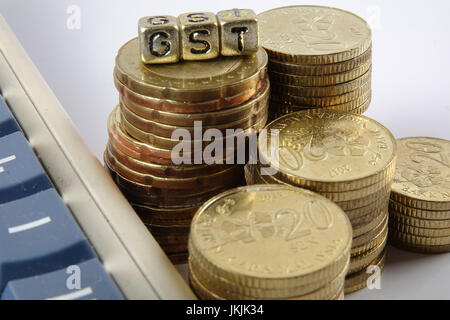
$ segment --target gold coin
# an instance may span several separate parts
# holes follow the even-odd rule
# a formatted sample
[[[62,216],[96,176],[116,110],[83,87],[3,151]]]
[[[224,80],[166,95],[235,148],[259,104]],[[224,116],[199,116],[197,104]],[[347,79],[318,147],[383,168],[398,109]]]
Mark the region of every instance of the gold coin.
[[[374,184],[360,189],[354,190],[350,190],[339,192],[327,192],[316,190],[312,190],[334,202],[356,200],[366,196],[373,195],[373,193],[378,191],[386,185],[386,181],[381,181]],[[262,176],[258,168],[254,171],[255,181],[265,184],[272,184],[291,185],[289,181],[285,181],[278,179],[274,176],[268,175]]]
[[[121,111],[116,109],[116,111],[121,119],[120,121],[126,132],[132,137],[140,141],[152,146],[158,150],[165,150],[166,153],[171,153],[171,150],[181,142],[179,140],[161,136],[141,130],[128,121]],[[248,127],[243,130],[238,130],[242,128],[237,128],[229,135],[213,141],[217,143],[220,142],[224,147],[223,152],[225,160],[230,153],[234,153],[236,147],[232,145],[233,147],[226,149],[226,143],[227,139],[233,139],[238,140],[247,136],[264,127],[267,121],[268,115],[267,111],[263,111],[256,116],[256,118],[252,119],[244,124]],[[197,141],[204,148],[213,142],[205,140],[187,140],[190,142],[191,148],[195,150],[195,145]],[[194,157],[193,153],[184,152],[184,155]],[[190,136],[195,138],[195,133]],[[222,125],[222,127],[226,127],[226,125]]]
[[[384,217],[388,215],[388,211],[387,211],[386,207],[381,207],[376,210],[370,214],[357,219],[355,219],[351,220],[353,230],[359,230],[358,231],[358,235],[356,236],[361,236],[361,235],[366,233],[376,227]],[[370,225],[371,225],[371,229],[366,229],[366,227]],[[365,232],[361,232],[360,228],[364,228]],[[357,232],[356,231],[353,233],[355,234]],[[379,216],[382,215],[382,217]]]
[[[354,80],[344,83],[331,86],[317,87],[296,86],[292,86],[276,83],[271,82],[271,92],[280,95],[288,95],[310,97],[316,97],[333,96],[340,95],[351,92],[364,85],[368,83],[371,84],[372,71],[370,70],[360,77]]]
[[[376,247],[371,250],[357,256],[355,256],[351,257],[349,270],[347,276],[349,276],[364,269],[374,260],[383,253],[387,243],[387,234],[385,234],[385,235],[381,242]]]
[[[401,240],[396,238],[395,234],[390,234],[389,237],[389,244],[396,247],[400,249],[404,249],[405,250],[419,253],[434,254],[446,253],[450,252],[450,244],[446,245],[437,245],[423,246],[410,244],[406,243]]]
[[[300,300],[321,300],[328,299],[336,294],[336,293],[344,284],[345,277],[348,267],[348,263],[337,277],[322,287],[313,284],[297,287],[291,287],[276,289],[265,289],[240,286],[230,283],[210,273],[206,269],[202,269],[191,257],[189,260],[189,272],[197,282],[201,284],[204,288],[210,292],[215,292],[215,295],[223,298],[221,299],[238,300],[273,299]]]
[[[391,208],[390,208],[389,212],[392,221],[398,224],[407,225],[420,228],[443,229],[450,228],[450,219],[437,220],[437,219],[430,220],[426,219],[416,218],[404,215],[398,212]]]
[[[271,95],[272,101],[280,101],[286,103],[290,103],[294,105],[300,106],[304,106],[304,108],[315,107],[328,107],[336,105],[340,105],[348,103],[355,100],[371,91],[371,83],[367,82],[353,91],[341,95],[318,97],[306,97],[286,94],[280,95],[275,92]]]
[[[276,119],[288,114],[294,113],[296,112],[307,111],[311,113],[320,113],[329,110],[341,111],[356,114],[361,115],[367,111],[370,105],[371,101],[371,92],[369,95],[369,99],[364,102],[358,107],[354,109],[346,110],[346,106],[350,104],[337,105],[329,107],[317,108],[312,107],[309,109],[302,108],[298,108],[295,106],[287,104],[280,104],[279,102],[275,102],[271,100],[270,105],[272,119]],[[353,102],[350,103],[353,104]]]
[[[283,96],[279,97],[273,94],[270,98],[271,103],[271,107],[274,108],[283,110],[288,109],[289,113],[308,109],[315,110],[332,110],[351,111],[362,106],[364,103],[370,99],[372,95],[372,92],[369,88],[369,90],[356,97],[355,99],[344,103],[327,106],[313,105],[302,105],[302,99],[297,99],[297,97],[291,96]],[[289,107],[283,107],[283,105],[289,105]],[[279,103],[280,107],[277,106]]]
[[[147,162],[164,165],[172,165],[175,163],[185,163],[186,157],[190,159],[190,163],[194,163],[194,154],[186,151],[182,155],[178,154],[172,154],[172,148],[180,142],[175,140],[165,138],[161,138],[157,141],[169,144],[167,149],[152,145],[138,140],[129,135],[122,127],[122,122],[119,110],[117,107],[110,115],[108,119],[108,133],[110,140],[114,141],[115,146],[121,150],[124,153],[136,159]],[[245,137],[254,133],[265,124],[266,120],[263,118],[260,123],[249,129],[235,135],[235,139],[239,142],[241,137]],[[235,153],[237,149],[226,149],[223,151],[224,159],[227,159],[230,155]],[[204,158],[202,163],[206,163],[206,161],[210,161],[214,162],[214,159]],[[192,148],[195,152],[195,148]]]
[[[208,199],[217,194],[243,184],[239,181],[234,181],[230,184],[219,184],[214,187],[209,187],[205,189],[200,189],[196,186],[192,186],[192,188],[188,189],[174,190],[157,188],[152,186],[142,184],[131,181],[123,177],[109,168],[108,169],[107,163],[105,166],[116,184],[129,201],[130,201],[151,206],[156,206],[168,208],[174,208],[190,206],[198,206],[204,203],[205,199]]]
[[[237,284],[251,287],[274,288],[299,286],[331,276],[342,270],[349,253],[352,235],[350,222],[343,211],[335,204],[319,195],[303,189],[274,185],[258,185],[234,189],[212,198],[201,207],[192,222],[189,253],[207,269],[219,276]],[[313,245],[309,245],[313,239],[317,242]]]
[[[161,165],[142,161],[134,158],[124,153],[115,145],[114,141],[110,140],[107,145],[107,150],[123,164],[129,168],[138,172],[149,174],[162,177],[183,178],[192,178],[201,175],[205,175],[214,173],[225,170],[229,165],[222,164],[208,165]]]
[[[203,102],[236,95],[256,86],[257,83],[265,77],[267,64],[267,54],[261,47],[256,54],[246,56],[220,57],[211,60],[197,61],[182,61],[176,64],[154,65],[145,65],[140,62],[138,46],[138,39],[134,38],[121,47],[116,58],[115,74],[118,80],[131,90],[137,93],[161,99],[195,102]]]
[[[158,225],[174,225],[178,224],[183,225],[189,225],[192,218],[196,212],[198,208],[172,208],[154,208],[141,204],[131,203],[133,207],[137,214],[140,218],[145,224]]]
[[[194,126],[196,121],[202,121],[202,126],[209,126],[234,122],[237,119],[244,119],[262,112],[266,107],[268,103],[269,89],[269,83],[267,79],[264,86],[254,97],[235,107],[223,110],[206,112],[199,112],[196,109],[196,113],[174,113],[170,111],[164,111],[152,109],[133,102],[123,96],[120,97],[121,104],[125,105],[128,110],[145,119],[152,120],[162,124],[183,127]]]
[[[145,119],[130,110],[124,104],[120,104],[120,109],[122,120],[125,119],[124,125],[127,130],[128,128],[127,122],[136,128],[146,133],[158,136],[160,137],[171,138],[174,131],[181,129],[189,132],[191,136],[194,136],[194,132],[199,129],[195,127],[183,127],[163,124],[156,121]],[[246,118],[236,119],[232,122],[228,123],[209,126],[202,124],[199,131],[203,135],[206,130],[213,129],[220,130],[224,135],[227,129],[247,129],[260,121],[267,113],[268,105],[267,102],[258,114],[252,114]]]
[[[407,206],[427,210],[450,210],[450,141],[441,139],[424,137],[415,137],[411,138],[398,139],[398,159],[396,167],[396,172],[392,188],[392,199]]]
[[[366,269],[348,276],[346,277],[345,284],[345,294],[349,294],[367,287],[367,281],[374,273],[367,272],[366,267]],[[386,262],[386,249],[381,255],[371,262],[369,266],[377,266],[381,273],[384,269]]]
[[[352,241],[352,251],[354,249],[353,248],[357,248],[365,245],[375,239],[381,237],[388,224],[388,215],[385,215],[385,218],[373,229],[368,232],[357,237],[354,237]],[[363,251],[367,251],[371,249],[365,249],[367,250],[361,250]]]
[[[279,83],[285,85],[295,86],[312,87],[322,87],[340,84],[348,82],[356,79],[362,76],[370,70],[372,65],[370,60],[369,62],[358,67],[352,70],[341,73],[324,75],[318,76],[305,76],[286,74],[277,72],[273,70],[269,70],[268,72],[271,83]]]
[[[450,228],[442,228],[438,229],[438,228],[433,229],[429,228],[420,228],[404,224],[399,224],[394,221],[390,222],[390,228],[391,228],[402,233],[423,237],[428,237],[432,238],[437,237],[449,237],[450,235]]]
[[[402,242],[410,245],[427,246],[431,246],[450,245],[450,236],[435,237],[431,237],[417,236],[405,233],[399,231],[394,228],[390,228],[390,235],[398,240]]]
[[[376,200],[370,204],[363,207],[349,210],[344,210],[351,221],[356,220],[364,216],[368,215],[377,210],[379,211],[379,208],[384,207],[387,203],[389,195],[384,195],[386,196],[378,197],[374,197]]]
[[[161,177],[135,171],[124,165],[107,150],[106,149],[104,160],[108,167],[112,170],[131,181],[157,188],[175,190],[183,190],[190,189],[194,186],[200,190],[207,189],[219,185],[232,183],[236,181],[240,181],[244,178],[242,165],[230,165],[227,169],[211,174],[189,178],[173,178]]]
[[[394,211],[406,216],[422,219],[431,220],[445,220],[450,219],[450,210],[446,210],[436,211],[420,209],[407,206],[391,199],[390,200],[390,208]]]
[[[378,191],[373,194],[359,199],[353,200],[348,201],[336,202],[344,211],[348,211],[364,207],[370,205],[374,205],[376,209],[383,204],[387,204],[387,198],[389,197],[390,189],[390,183],[389,183]],[[379,205],[376,206],[374,203],[374,199],[384,199],[386,202],[381,201]],[[372,210],[365,214],[366,215],[374,211]],[[358,218],[357,216],[352,218]]]
[[[352,13],[339,9],[320,6],[289,6],[274,9],[260,13],[258,17],[259,32],[261,45],[267,50],[271,59],[300,64],[324,64],[335,63],[352,59],[364,53],[371,45],[371,31],[369,26],[363,19]]]
[[[372,239],[366,243],[362,245],[358,246],[353,246],[352,250],[351,251],[351,257],[359,256],[377,247],[384,240],[385,240],[388,234],[388,221],[387,216],[382,231]]]
[[[260,81],[253,87],[251,87],[233,96],[227,97],[223,97],[218,99],[202,102],[175,101],[173,100],[163,99],[137,93],[131,90],[118,80],[116,75],[114,75],[114,81],[116,88],[119,92],[121,99],[128,105],[140,106],[141,108],[145,108],[147,113],[160,111],[163,112],[168,112],[177,114],[194,113],[210,112],[232,108],[240,105],[251,99],[253,97],[267,84],[267,76],[262,77]],[[170,125],[175,123],[166,123]]]
[[[297,75],[303,75],[316,76],[333,74],[346,72],[354,69],[362,65],[370,62],[372,58],[372,52],[371,48],[370,48],[360,55],[352,59],[337,63],[329,64],[317,64],[313,65],[297,64],[288,63],[274,60],[273,59],[269,60],[269,70],[273,70],[281,73]]]
[[[267,141],[263,149],[259,144],[261,162],[270,164],[276,172],[275,177],[293,184],[315,190],[328,190],[338,192],[360,189],[382,181],[387,181],[395,167],[396,153],[396,142],[390,131],[378,122],[365,116],[336,111],[327,110],[322,112],[314,113],[307,111],[290,114],[277,119],[266,126],[267,130]]]

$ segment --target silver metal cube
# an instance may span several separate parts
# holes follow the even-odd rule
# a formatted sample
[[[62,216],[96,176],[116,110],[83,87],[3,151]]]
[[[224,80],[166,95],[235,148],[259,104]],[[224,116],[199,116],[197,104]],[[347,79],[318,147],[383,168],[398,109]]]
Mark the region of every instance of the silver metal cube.
[[[217,17],[220,26],[221,40],[221,54],[225,56],[248,55],[257,52],[259,45],[257,18],[255,12],[249,9],[234,9],[230,10],[226,10],[218,12]]]
[[[203,13],[186,13],[178,16],[181,30],[180,35],[182,45],[181,54],[182,59],[187,60],[200,60],[211,59],[216,57],[220,54],[219,34],[218,22],[215,13],[205,12]]]
[[[180,57],[180,42],[178,22],[176,18],[172,16],[151,16],[141,18],[138,23],[138,29],[140,49],[140,54],[142,62],[146,64],[151,64],[174,63],[179,61]]]

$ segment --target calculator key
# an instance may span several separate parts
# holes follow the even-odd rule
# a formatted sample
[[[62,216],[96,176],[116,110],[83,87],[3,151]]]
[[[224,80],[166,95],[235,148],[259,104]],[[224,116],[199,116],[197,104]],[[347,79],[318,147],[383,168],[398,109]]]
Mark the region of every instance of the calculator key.
[[[2,300],[87,300],[122,300],[122,296],[97,259],[93,259],[88,261],[49,273],[28,278],[10,281],[6,287],[1,297]]]
[[[1,96],[0,97],[0,137],[2,137],[6,135],[8,135],[14,132],[20,131],[20,129],[17,123],[6,104]]]
[[[0,204],[25,197],[35,193],[52,187],[51,183],[21,132],[17,132],[0,138]]]
[[[21,199],[6,203],[0,204],[0,293],[8,281],[43,274],[94,258],[95,254],[70,213],[55,190],[49,189]]]

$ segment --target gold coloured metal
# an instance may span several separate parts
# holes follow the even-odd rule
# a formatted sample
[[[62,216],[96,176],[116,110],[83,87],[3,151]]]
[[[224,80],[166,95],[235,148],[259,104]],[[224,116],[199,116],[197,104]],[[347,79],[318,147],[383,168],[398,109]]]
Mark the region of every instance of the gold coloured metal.
[[[450,141],[441,139],[425,137],[402,138],[397,141],[398,147],[398,159],[396,167],[396,174],[393,181],[391,199],[406,206],[426,210],[450,210]]]
[[[395,222],[395,220],[390,222],[390,228],[391,228],[402,233],[422,237],[427,237],[431,238],[440,237],[449,237],[450,235],[450,228],[423,228],[412,226],[405,224],[400,224]]]
[[[180,29],[180,35],[182,46],[180,51],[182,59],[187,60],[199,60],[212,59],[218,57],[220,52],[219,31],[217,19],[214,13],[210,12],[193,12],[189,13],[185,13],[178,16],[181,28]]]
[[[371,62],[362,65],[356,68],[346,72],[341,73],[324,75],[320,76],[313,76],[295,75],[280,73],[270,69],[268,73],[271,81],[275,83],[286,85],[294,86],[313,87],[324,87],[348,82],[356,79],[370,71],[372,66]]]
[[[316,97],[333,96],[340,95],[351,92],[362,86],[367,83],[371,83],[372,70],[370,70],[360,77],[354,80],[344,83],[331,86],[316,87],[296,86],[292,86],[278,83],[274,82],[271,83],[271,91],[280,95],[288,95],[310,97]]]
[[[396,211],[391,208],[389,211],[391,219],[391,221],[396,222],[397,224],[413,226],[413,227],[422,228],[441,229],[450,228],[450,219],[444,219],[440,220],[436,219],[430,220],[432,219],[424,219],[407,216]]]
[[[176,64],[158,65],[145,65],[141,63],[138,53],[138,39],[132,39],[120,48],[116,60],[115,75],[120,82],[134,92],[155,98],[189,102],[204,102],[237,95],[255,86],[260,80],[264,79],[268,59],[265,50],[260,48],[257,53],[249,56],[219,57],[215,59],[202,61],[182,61]]]
[[[174,16],[153,16],[141,18],[138,23],[139,45],[140,55],[142,63],[149,64],[176,63],[179,59],[180,42],[178,22]]]
[[[157,121],[146,119],[138,115],[129,109],[124,104],[120,104],[120,111],[123,118],[134,127],[141,130],[146,133],[156,135],[162,137],[171,138],[174,131],[180,129],[187,131],[193,138],[195,130],[198,130],[198,127],[185,127],[169,125],[160,123]],[[219,130],[225,135],[227,129],[247,129],[257,123],[267,114],[268,104],[266,103],[264,107],[258,113],[249,115],[248,117],[235,119],[229,123],[217,124],[209,126],[205,125],[202,120],[198,125],[201,125],[200,130],[202,137],[206,130],[211,129]],[[129,132],[128,128],[126,127]]]
[[[256,15],[252,9],[234,9],[221,11],[216,14],[220,29],[220,38],[221,54],[225,56],[245,55],[252,54],[258,51],[259,45],[258,27]]]
[[[381,231],[374,237],[368,241],[364,244],[359,246],[353,245],[351,252],[351,256],[352,258],[356,256],[358,256],[373,249],[379,245],[384,240],[385,240],[388,234],[388,219],[386,219],[383,225],[383,227]]]
[[[404,233],[399,231],[394,228],[390,228],[390,234],[398,240],[407,244],[413,245],[424,246],[431,246],[450,245],[450,236],[434,237],[417,236],[410,234]]]
[[[177,101],[166,99],[155,98],[137,93],[128,88],[117,79],[116,75],[114,75],[114,81],[116,88],[120,94],[120,99],[128,106],[133,105],[146,110],[144,115],[151,112],[155,112],[159,111],[168,112],[182,116],[185,114],[194,113],[212,112],[232,108],[240,105],[251,99],[268,85],[268,78],[264,75],[260,81],[256,83],[254,87],[249,88],[233,96],[202,102],[197,102]]]
[[[271,59],[269,62],[269,68],[280,73],[286,74],[310,76],[314,76],[327,75],[341,73],[350,71],[358,67],[371,61],[372,57],[372,50],[370,47],[366,52],[352,59],[337,63],[331,64],[318,64],[314,65],[296,64],[288,63],[275,60]]]
[[[396,201],[390,199],[389,205],[392,210],[396,212],[406,216],[420,219],[431,220],[450,220],[450,210],[441,210],[437,211],[433,210],[427,210],[410,207]]]
[[[293,184],[315,190],[332,190],[337,192],[360,189],[384,180],[392,171],[395,166],[396,154],[396,142],[390,131],[375,120],[360,115],[328,110],[316,113],[308,111],[298,112],[284,116],[272,122],[266,126],[268,130],[267,147],[260,150],[265,163],[269,163],[277,172],[276,177],[284,181],[288,181]],[[271,145],[277,142],[276,136],[272,140],[272,130],[278,130],[278,145]],[[276,152],[271,151],[277,148]],[[278,159],[274,157],[278,154]]]
[[[344,61],[357,57],[367,50],[371,45],[371,31],[369,25],[361,18],[347,11],[335,8],[316,6],[302,6],[298,5],[273,9],[259,14],[258,19],[261,45],[266,49],[271,57],[276,60],[300,64],[326,64]]]
[[[190,254],[206,268],[221,277],[237,284],[251,287],[274,288],[285,286],[298,286],[337,274],[335,270],[343,270],[343,262],[348,259],[352,235],[350,222],[343,211],[333,203],[320,195],[302,189],[275,185],[258,185],[234,189],[212,198],[201,207],[192,222],[189,248]],[[312,237],[320,240],[313,246],[303,246]],[[327,247],[327,254],[322,253]]]
[[[369,251],[368,251],[357,256],[352,257],[350,263],[349,272],[348,270],[348,275],[350,275],[356,272],[358,272],[364,269],[374,260],[383,253],[387,243],[387,233],[386,233],[383,238],[377,246]]]
[[[274,98],[273,100],[276,100],[288,102],[290,101],[295,105],[308,107],[306,106],[319,107],[328,107],[341,104],[347,103],[353,101],[357,99],[362,95],[370,91],[371,89],[371,85],[369,81],[360,87],[353,91],[340,95],[333,96],[315,97],[307,97],[291,95],[287,94],[283,95],[279,95],[275,93],[270,97],[280,97],[281,99]]]
[[[240,105],[223,110],[206,112],[186,113],[176,113],[169,111],[156,110],[137,104],[123,96],[120,97],[121,104],[125,105],[129,110],[145,119],[152,120],[161,124],[184,127],[193,126],[195,121],[202,121],[202,126],[208,126],[219,125],[236,121],[236,119],[241,119],[256,115],[264,110],[268,106],[269,88],[269,81],[266,80],[263,87],[252,98]]]
[[[206,274],[209,272],[196,265],[190,258],[189,263],[189,273],[194,289],[199,290],[198,295],[205,295],[208,291],[210,297],[220,297],[220,299],[241,300],[270,299],[297,300],[325,300],[335,296],[337,291],[344,285],[345,276],[348,268],[348,264],[337,277],[324,286],[311,291],[312,286],[306,286],[290,288],[270,289],[251,288],[247,287],[226,285],[220,278],[214,280],[214,275]],[[235,291],[228,291],[229,288]]]
[[[349,294],[355,292],[364,288],[367,286],[367,281],[372,274],[365,271],[367,270],[363,270],[356,273],[347,276],[345,282],[345,294]],[[381,272],[383,271],[386,263],[386,249],[382,254],[373,261],[366,268],[370,266],[377,266]]]
[[[206,175],[189,178],[174,178],[160,177],[135,171],[124,165],[107,150],[105,151],[105,162],[109,168],[131,181],[140,183],[141,184],[163,189],[178,190],[190,189],[195,185],[197,189],[206,189],[218,185],[219,183],[224,184],[229,184],[236,181],[242,181],[243,177],[243,165],[233,165],[222,171],[217,172],[213,174]]]

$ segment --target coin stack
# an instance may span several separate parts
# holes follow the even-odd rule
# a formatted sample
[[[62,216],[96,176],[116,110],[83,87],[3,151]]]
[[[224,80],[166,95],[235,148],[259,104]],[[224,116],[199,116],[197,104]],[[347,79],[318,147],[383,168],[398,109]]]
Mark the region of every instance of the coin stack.
[[[137,38],[122,46],[117,55],[113,79],[120,95],[120,104],[110,115],[108,123],[109,140],[104,156],[105,163],[116,183],[132,205],[139,216],[174,263],[187,262],[187,242],[192,216],[205,201],[223,191],[244,184],[243,164],[228,164],[230,159],[236,161],[237,143],[246,143],[241,137],[260,129],[266,124],[268,112],[269,83],[266,72],[267,56],[263,49],[250,56],[220,57],[212,60],[161,65],[143,65],[140,60]],[[207,134],[212,128],[216,130],[207,138]]]
[[[201,299],[235,300],[278,299],[312,300],[343,299],[344,281],[349,265],[352,231],[351,224],[345,213],[337,205],[325,198],[308,190],[278,185],[259,185],[237,188],[223,193],[211,199],[202,206],[193,218],[189,240],[189,277],[192,288]]]
[[[284,114],[305,109],[321,110],[326,109],[346,111],[361,114],[367,110],[371,101],[371,69],[372,64],[371,33],[369,25],[361,18],[352,13],[340,9],[318,6],[306,6],[298,5],[273,9],[262,13],[258,15],[258,20],[261,44],[269,54],[269,74],[271,82],[270,115],[271,120]]]
[[[320,112],[302,111],[289,114],[277,119],[266,126],[267,132],[267,141],[260,139],[258,147],[260,157],[257,163],[249,163],[246,167],[246,179],[248,184],[277,184],[297,186],[312,190],[335,202],[347,213],[353,227],[353,239],[350,265],[344,292],[349,293],[365,287],[367,278],[370,274],[366,273],[366,269],[370,264],[383,267],[388,228],[388,210],[389,195],[395,168],[396,154],[396,141],[388,129],[372,119],[359,115],[341,111],[329,110]]]
[[[397,141],[398,149],[398,157],[390,201],[389,209],[390,215],[390,229],[389,242],[394,245],[408,250],[425,253],[437,253],[450,252],[450,141],[434,138],[422,137],[403,138]]]

